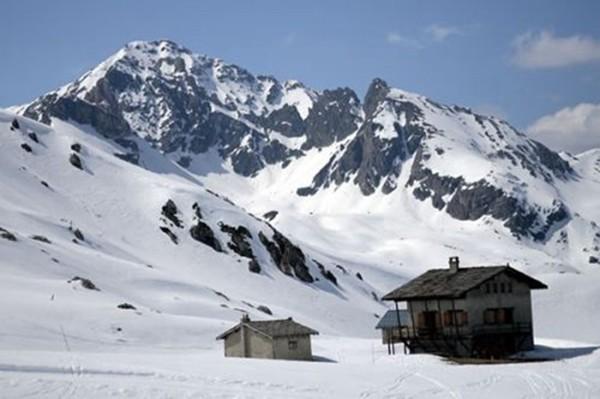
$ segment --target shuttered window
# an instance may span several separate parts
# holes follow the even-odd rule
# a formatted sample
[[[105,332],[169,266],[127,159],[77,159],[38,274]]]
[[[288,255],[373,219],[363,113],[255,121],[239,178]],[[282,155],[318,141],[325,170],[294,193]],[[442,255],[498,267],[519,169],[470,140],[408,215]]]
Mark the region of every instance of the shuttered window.
[[[484,324],[510,324],[514,322],[513,313],[513,308],[493,308],[484,310]]]
[[[466,311],[462,310],[451,310],[444,312],[443,317],[444,326],[460,326],[468,324],[468,316]]]

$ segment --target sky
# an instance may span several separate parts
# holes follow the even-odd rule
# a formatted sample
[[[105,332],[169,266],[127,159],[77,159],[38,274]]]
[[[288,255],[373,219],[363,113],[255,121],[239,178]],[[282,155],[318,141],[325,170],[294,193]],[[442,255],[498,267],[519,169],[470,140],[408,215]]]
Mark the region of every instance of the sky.
[[[423,94],[439,102],[468,106],[479,112],[500,117],[554,148],[577,152],[600,146],[600,1],[403,1],[309,1],[297,2],[264,0],[250,1],[65,1],[4,0],[1,5],[3,18],[0,24],[0,107],[22,104],[75,79],[132,40],[170,39],[196,52],[237,64],[256,74],[269,74],[281,79],[296,79],[315,89],[350,87],[362,97],[373,77],[381,77],[392,86]]]

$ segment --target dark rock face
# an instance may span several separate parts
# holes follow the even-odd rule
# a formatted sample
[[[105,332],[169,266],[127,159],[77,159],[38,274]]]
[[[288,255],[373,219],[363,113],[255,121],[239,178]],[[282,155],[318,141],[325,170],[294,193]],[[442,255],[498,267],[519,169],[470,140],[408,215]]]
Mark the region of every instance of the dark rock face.
[[[16,242],[17,240],[16,236],[12,233],[5,229],[1,227],[0,228],[0,238],[2,238],[11,241]]]
[[[231,249],[240,256],[249,258],[254,260],[254,255],[250,243],[247,241],[252,238],[251,234],[249,230],[243,226],[234,227],[226,224],[220,224],[221,231],[225,232],[231,236],[231,241],[226,245]]]
[[[223,252],[222,248],[220,243],[215,236],[211,228],[205,223],[199,220],[197,220],[195,225],[191,227],[190,232],[191,237],[195,240],[207,245],[213,249],[218,252]]]
[[[325,90],[319,98],[314,104],[306,120],[306,128],[307,140],[302,147],[305,149],[309,149],[313,147],[322,147],[327,146],[346,137],[354,131],[361,120],[358,115],[360,107],[360,103],[354,91],[348,88],[340,88],[333,90]]]
[[[30,237],[33,240],[41,242],[48,244],[51,244],[51,242],[47,237],[40,235],[34,235]]]
[[[100,289],[90,280],[86,278],[85,278],[77,276],[74,277],[67,282],[69,283],[76,282],[80,282],[82,287],[86,289],[91,290],[100,291]]]
[[[83,170],[83,167],[81,159],[76,153],[72,153],[69,158],[69,163],[70,161],[71,165],[81,170]]]
[[[311,283],[315,280],[311,275],[307,266],[305,256],[303,252],[283,235],[274,229],[273,241],[269,240],[261,231],[258,237],[267,250],[276,266],[284,273],[288,275],[294,275],[302,281]]]
[[[77,153],[80,153],[82,148],[81,144],[76,142],[77,143],[74,143],[70,146],[71,150],[72,150]]]
[[[286,104],[281,108],[276,110],[269,114],[264,120],[263,125],[267,128],[279,132],[285,136],[290,137],[298,137],[304,134],[306,130],[306,126],[300,115],[295,107]]]
[[[270,221],[274,220],[277,216],[278,215],[278,211],[272,210],[274,211],[269,211],[264,214],[263,216],[266,220]]]
[[[124,310],[134,310],[138,309],[134,306],[128,303],[122,303],[118,305],[117,308]]]
[[[256,309],[266,314],[271,315],[273,314],[271,310],[267,306],[263,305],[259,305]]]
[[[172,222],[176,227],[181,228],[183,227],[183,223],[178,216],[179,211],[175,203],[170,199],[163,206],[161,210],[161,214],[168,220]]]
[[[390,89],[386,82],[379,78],[375,78],[371,83],[368,89],[364,99],[363,108],[367,115],[373,115],[380,103],[385,100],[385,99],[388,94]]]
[[[325,268],[322,264],[316,261],[314,261],[317,265],[323,277],[332,283],[337,286],[338,284],[337,279],[333,273],[329,270]]]
[[[50,124],[50,117],[53,116],[65,120],[71,119],[80,124],[88,124],[96,128],[98,132],[109,138],[116,138],[127,135],[131,132],[129,125],[125,121],[113,107],[97,106],[77,98],[59,97],[54,93],[44,97],[25,110],[24,115],[31,118],[46,124]]]
[[[194,213],[194,216],[198,219],[202,219],[202,212],[200,207],[198,203],[197,202],[192,205],[192,209]]]
[[[262,270],[260,265],[256,259],[252,259],[249,261],[248,268],[250,272],[259,274],[261,271]]]
[[[547,233],[553,225],[566,221],[569,217],[566,207],[561,203],[557,203],[555,207],[544,220],[539,212],[484,180],[468,184],[461,178],[457,178],[446,176],[440,176],[426,168],[422,168],[418,162],[419,156],[417,156],[407,185],[416,185],[413,194],[418,200],[425,200],[431,198],[433,206],[438,209],[445,209],[448,214],[459,220],[477,220],[484,216],[489,216],[498,220],[504,221],[504,225],[517,237],[530,237],[538,241],[544,240]],[[442,197],[451,195],[451,199],[446,203]]]
[[[36,133],[34,132],[30,132],[29,134],[28,132],[28,137],[34,142],[39,144],[39,139]]]
[[[31,146],[26,143],[22,143],[20,147],[24,150],[29,153],[32,153],[33,150],[32,150]]]
[[[355,138],[340,153],[333,156],[329,161],[316,175],[311,186],[298,189],[297,194],[303,196],[315,194],[319,189],[343,184],[350,181],[354,175],[352,182],[356,184],[364,195],[373,194],[383,182],[382,191],[387,194],[396,189],[396,181],[401,171],[402,165],[417,149],[426,132],[419,126],[406,124],[403,128],[398,122],[394,126],[397,136],[391,139],[378,136],[378,132],[384,127],[373,121],[372,115],[368,115],[366,122],[360,127]],[[407,121],[420,116],[420,111],[413,104],[396,102],[387,104],[399,114],[403,112]],[[369,100],[371,104],[377,96],[376,92]],[[375,103],[370,107],[377,107]]]
[[[11,125],[11,130],[18,130],[20,129],[20,125],[17,119],[16,118],[12,120]]]
[[[85,241],[85,239],[83,234],[80,229],[77,228],[73,230],[73,233],[76,238],[81,241]]]
[[[178,238],[169,228],[164,226],[160,226],[159,229],[169,237],[173,243],[177,245],[178,243]]]
[[[593,264],[600,264],[600,259],[598,257],[594,256],[590,256],[588,260],[588,263]]]

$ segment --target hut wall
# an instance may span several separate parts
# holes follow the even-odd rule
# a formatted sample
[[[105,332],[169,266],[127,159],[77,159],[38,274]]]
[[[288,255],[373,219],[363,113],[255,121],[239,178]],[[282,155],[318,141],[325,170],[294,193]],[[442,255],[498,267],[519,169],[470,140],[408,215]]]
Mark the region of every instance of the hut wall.
[[[230,357],[241,357],[264,358],[274,358],[273,340],[248,328],[242,328],[225,338],[225,356]],[[242,331],[244,334],[244,338],[242,341]]]
[[[302,336],[279,337],[274,339],[273,346],[274,358],[277,359],[302,360],[312,360],[312,352],[310,335],[300,335]]]

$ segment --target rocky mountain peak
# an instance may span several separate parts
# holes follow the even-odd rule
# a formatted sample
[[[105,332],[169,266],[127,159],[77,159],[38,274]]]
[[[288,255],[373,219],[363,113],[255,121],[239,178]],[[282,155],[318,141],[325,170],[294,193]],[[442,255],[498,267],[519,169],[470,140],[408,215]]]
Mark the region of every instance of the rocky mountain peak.
[[[313,195],[323,190],[349,184],[357,186],[364,197],[377,193],[390,194],[399,189],[409,190],[416,200],[431,202],[432,207],[461,220],[476,220],[485,216],[505,221],[506,226],[521,235],[532,234],[542,240],[553,225],[569,218],[569,212],[555,195],[554,181],[571,179],[573,171],[567,160],[498,119],[478,115],[466,108],[439,104],[423,96],[392,88],[379,77],[371,82],[362,104],[353,89],[342,88],[320,91],[313,90],[294,80],[280,81],[273,77],[255,75],[240,67],[217,59],[195,54],[171,41],[161,40],[150,42],[132,42],[76,81],[23,107],[21,113],[49,124],[52,117],[92,126],[99,133],[122,145],[125,159],[140,160],[135,141],[141,138],[150,142],[172,160],[195,172],[195,163],[202,163],[210,150],[223,161],[218,169],[230,169],[236,174],[246,177],[256,176],[270,164],[286,168],[296,160],[326,148],[331,155],[315,174],[309,186],[295,188],[299,196]],[[544,200],[546,194],[554,201]]]
[[[374,112],[377,106],[389,93],[390,89],[387,83],[383,80],[379,78],[375,78],[370,84],[364,99],[364,103],[363,108],[365,110],[365,114],[370,115]]]

